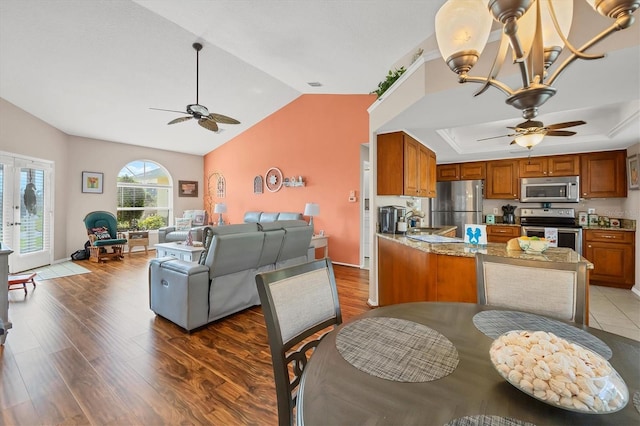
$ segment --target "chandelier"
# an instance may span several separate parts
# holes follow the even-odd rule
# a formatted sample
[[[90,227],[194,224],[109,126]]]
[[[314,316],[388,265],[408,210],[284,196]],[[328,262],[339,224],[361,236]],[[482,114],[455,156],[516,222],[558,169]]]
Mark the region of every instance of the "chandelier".
[[[590,48],[616,31],[630,27],[634,21],[632,14],[640,5],[640,0],[585,0],[601,15],[616,19],[609,27],[577,49],[567,40],[573,17],[573,0],[452,0],[448,0],[437,13],[435,22],[436,38],[442,56],[451,70],[458,74],[460,83],[473,82],[483,85],[474,95],[479,95],[492,86],[507,94],[506,103],[522,111],[523,117],[528,120],[537,116],[538,108],[557,93],[552,84],[575,59],[597,59],[605,56],[584,53]],[[492,17],[504,26],[497,54],[488,76],[482,77],[469,76],[468,72],[475,65],[487,42],[492,24]],[[497,78],[508,52],[510,46],[512,50],[514,62],[519,69],[523,86],[514,90]],[[565,46],[570,52],[566,59],[554,69],[550,69]]]

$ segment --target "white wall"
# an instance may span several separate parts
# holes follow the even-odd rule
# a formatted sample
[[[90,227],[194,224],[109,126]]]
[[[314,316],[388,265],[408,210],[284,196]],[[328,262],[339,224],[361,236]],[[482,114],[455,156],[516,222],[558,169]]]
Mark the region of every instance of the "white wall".
[[[65,259],[74,251],[83,247],[87,237],[82,220],[87,213],[94,210],[106,210],[116,213],[116,177],[121,168],[132,160],[151,160],[163,166],[169,171],[174,181],[174,214],[181,216],[183,210],[204,208],[202,196],[204,189],[204,165],[202,156],[193,155],[67,135],[12,104],[0,97],[0,150],[19,155],[29,156],[52,161],[55,165],[55,183],[53,251],[55,260]],[[81,192],[81,171],[104,172],[103,194],[86,194]],[[178,197],[177,180],[191,180],[198,181],[199,197]]]

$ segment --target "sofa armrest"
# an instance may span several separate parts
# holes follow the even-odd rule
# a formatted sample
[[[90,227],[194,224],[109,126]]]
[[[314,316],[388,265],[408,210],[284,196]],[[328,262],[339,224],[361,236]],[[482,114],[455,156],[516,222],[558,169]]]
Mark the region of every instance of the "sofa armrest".
[[[166,235],[170,233],[175,231],[175,227],[173,226],[168,226],[166,227],[162,227],[158,229],[158,242],[161,243],[165,243],[167,242],[166,237]]]
[[[169,270],[180,273],[184,275],[192,275],[203,272],[208,272],[209,268],[196,262],[191,262],[185,261],[170,257],[163,257],[150,260],[150,264],[158,264],[162,269]]]

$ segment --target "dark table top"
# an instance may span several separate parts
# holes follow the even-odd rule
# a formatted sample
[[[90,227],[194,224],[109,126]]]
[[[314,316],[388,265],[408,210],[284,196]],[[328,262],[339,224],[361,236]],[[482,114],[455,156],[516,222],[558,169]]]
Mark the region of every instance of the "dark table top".
[[[299,393],[297,423],[307,425],[345,425],[349,424],[368,425],[442,425],[465,416],[487,415],[512,418],[539,425],[562,424],[613,424],[617,425],[640,424],[640,413],[632,402],[634,393],[640,391],[640,342],[596,329],[569,323],[597,337],[609,346],[613,355],[608,361],[625,381],[629,391],[629,401],[624,409],[614,413],[602,414],[577,413],[551,406],[532,397],[517,389],[501,377],[490,362],[489,349],[493,340],[477,329],[473,323],[473,316],[481,311],[501,309],[496,307],[462,303],[421,302],[393,305],[375,309],[346,323],[326,336],[314,353],[305,369]],[[425,325],[443,335],[453,343],[459,356],[459,363],[451,374],[436,380],[412,383],[384,379],[357,369],[344,359],[336,347],[336,338],[340,330],[354,321],[371,317],[385,317],[402,319]]]

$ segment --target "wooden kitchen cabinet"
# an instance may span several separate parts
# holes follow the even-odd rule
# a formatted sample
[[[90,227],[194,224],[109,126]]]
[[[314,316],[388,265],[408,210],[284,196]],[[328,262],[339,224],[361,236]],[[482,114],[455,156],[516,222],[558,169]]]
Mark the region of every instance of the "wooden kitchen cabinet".
[[[402,132],[377,135],[377,195],[403,195],[425,197],[435,197],[436,171],[436,158],[435,153],[410,136]]]
[[[536,177],[569,176],[576,176],[580,174],[580,159],[579,155],[560,155],[556,156],[534,157],[519,160],[519,178]]]
[[[467,163],[443,164],[437,166],[437,181],[475,180],[486,179],[486,162],[469,162]]]
[[[494,243],[506,243],[510,240],[521,236],[521,227],[513,225],[487,225],[487,241]]]
[[[520,188],[519,187],[519,164],[518,160],[498,160],[487,162],[486,167],[485,199],[509,199],[507,200],[519,199]]]
[[[454,164],[445,164],[437,165],[436,169],[437,171],[437,181],[453,181],[460,180],[460,163]]]
[[[618,150],[592,153],[580,154],[580,160],[581,180],[580,184],[581,190],[581,196],[584,198],[614,198],[627,196],[626,169],[626,150]]]
[[[583,239],[584,257],[594,264],[594,268],[590,273],[590,284],[620,288],[631,289],[635,282],[635,231],[624,231],[593,229],[585,229]]]
[[[478,180],[486,178],[486,162],[470,162],[466,163],[460,163],[460,180]]]

